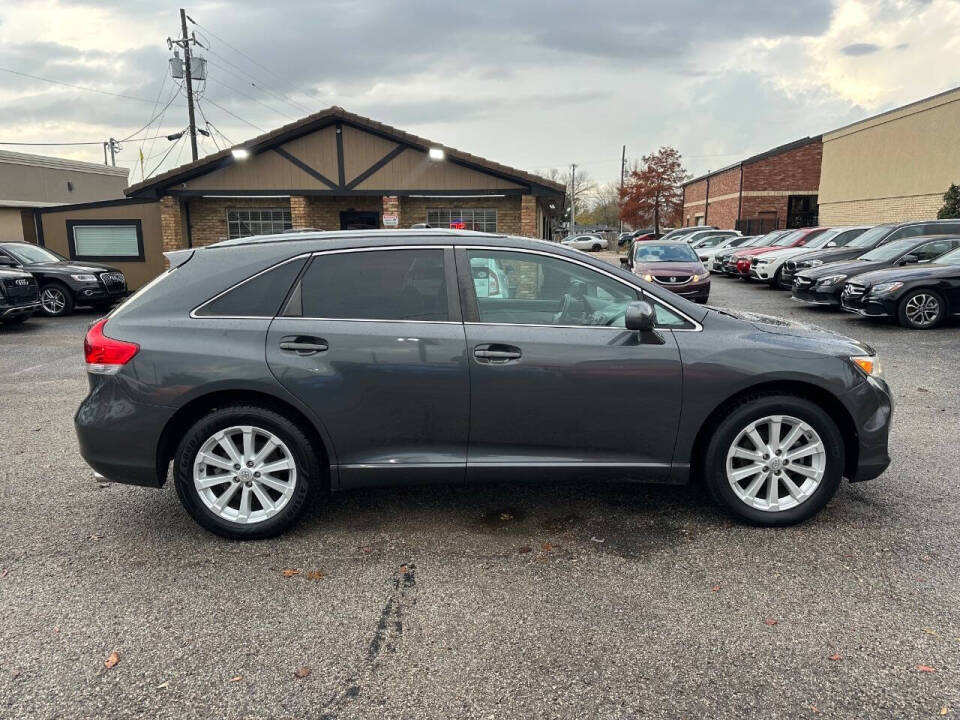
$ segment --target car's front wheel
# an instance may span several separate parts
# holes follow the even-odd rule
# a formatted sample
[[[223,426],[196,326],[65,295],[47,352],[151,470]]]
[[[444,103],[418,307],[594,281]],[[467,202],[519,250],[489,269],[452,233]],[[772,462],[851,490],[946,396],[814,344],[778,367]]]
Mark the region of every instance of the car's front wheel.
[[[301,428],[273,410],[256,406],[238,405],[214,410],[196,422],[183,436],[175,457],[174,476],[178,495],[184,507],[199,524],[212,532],[231,539],[256,539],[274,536],[289,528],[307,507],[320,478],[320,466],[314,449]]]
[[[62,283],[54,282],[43,286],[40,291],[40,297],[41,309],[43,313],[49,316],[54,317],[69,315],[73,312],[74,304],[72,294]]]
[[[898,320],[903,327],[914,329],[932,329],[941,323],[946,313],[946,309],[944,301],[940,294],[933,290],[924,288],[909,292],[900,301],[898,311]]]
[[[598,252],[602,249],[600,244],[595,244],[591,247],[593,252]]]
[[[809,518],[827,504],[839,486],[844,468],[844,445],[839,429],[828,413],[812,402],[791,395],[763,395],[749,400],[733,408],[714,431],[706,453],[704,470],[707,486],[716,501],[737,517],[753,524],[775,526],[794,524]]]

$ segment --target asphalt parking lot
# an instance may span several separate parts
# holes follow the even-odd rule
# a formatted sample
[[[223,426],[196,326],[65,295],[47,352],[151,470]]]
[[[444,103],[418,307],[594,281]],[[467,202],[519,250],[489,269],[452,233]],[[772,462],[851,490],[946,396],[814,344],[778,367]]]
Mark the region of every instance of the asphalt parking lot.
[[[232,543],[206,533],[181,510],[172,485],[160,491],[97,483],[77,453],[71,418],[86,389],[80,343],[92,313],[0,330],[0,717],[301,718],[555,718],[899,718],[960,716],[960,392],[960,322],[923,333],[793,304],[783,292],[718,278],[711,303],[810,321],[866,341],[880,351],[897,403],[891,441],[892,467],[875,482],[844,486],[826,510],[803,526],[773,531],[732,523],[695,489],[577,483],[414,488],[355,491],[331,497],[292,532],[270,542]],[[109,669],[103,664],[114,651],[119,661]]]

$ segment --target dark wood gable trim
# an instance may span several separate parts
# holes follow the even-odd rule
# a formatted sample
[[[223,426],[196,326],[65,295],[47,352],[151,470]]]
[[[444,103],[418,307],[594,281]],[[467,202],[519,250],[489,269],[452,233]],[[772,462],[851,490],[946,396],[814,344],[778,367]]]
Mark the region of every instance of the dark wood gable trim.
[[[339,186],[314,168],[299,159],[281,147],[276,147],[272,150],[300,169],[326,185],[332,189],[339,189],[343,186]]]

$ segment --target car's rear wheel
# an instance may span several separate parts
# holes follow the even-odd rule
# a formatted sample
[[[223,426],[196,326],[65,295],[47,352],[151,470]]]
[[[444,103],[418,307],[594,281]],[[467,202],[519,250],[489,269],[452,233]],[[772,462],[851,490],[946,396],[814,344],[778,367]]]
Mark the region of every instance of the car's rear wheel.
[[[787,395],[766,395],[754,398],[733,408],[714,431],[706,453],[704,470],[708,488],[716,501],[737,517],[753,524],[775,526],[794,524],[809,518],[822,508],[834,495],[841,481],[844,463],[843,439],[836,424],[821,407],[804,399]]]
[[[291,526],[306,508],[320,477],[320,465],[310,441],[298,426],[274,411],[257,406],[239,405],[215,410],[198,420],[183,436],[175,457],[174,475],[177,491],[182,504],[196,521],[210,531],[230,539],[255,539],[275,536]]]
[[[598,252],[602,249],[600,244],[595,244],[591,247],[593,252]]]
[[[901,299],[898,309],[898,321],[904,327],[912,329],[932,329],[941,323],[946,313],[945,303],[941,295],[934,290],[922,288],[909,292]]]
[[[55,317],[70,315],[73,311],[74,307],[74,303],[72,295],[67,287],[57,282],[45,284],[40,291],[40,300],[42,312],[48,316]]]

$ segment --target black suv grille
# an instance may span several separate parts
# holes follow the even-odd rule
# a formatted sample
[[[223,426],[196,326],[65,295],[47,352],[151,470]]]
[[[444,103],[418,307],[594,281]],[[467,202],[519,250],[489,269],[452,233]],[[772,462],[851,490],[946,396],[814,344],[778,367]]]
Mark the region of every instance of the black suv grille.
[[[100,274],[100,278],[104,285],[108,293],[114,294],[124,292],[126,288],[125,278],[122,272],[106,272]]]
[[[27,278],[4,278],[2,282],[5,297],[10,301],[14,303],[21,303],[35,301],[38,299],[38,287],[35,279],[31,277]]]

